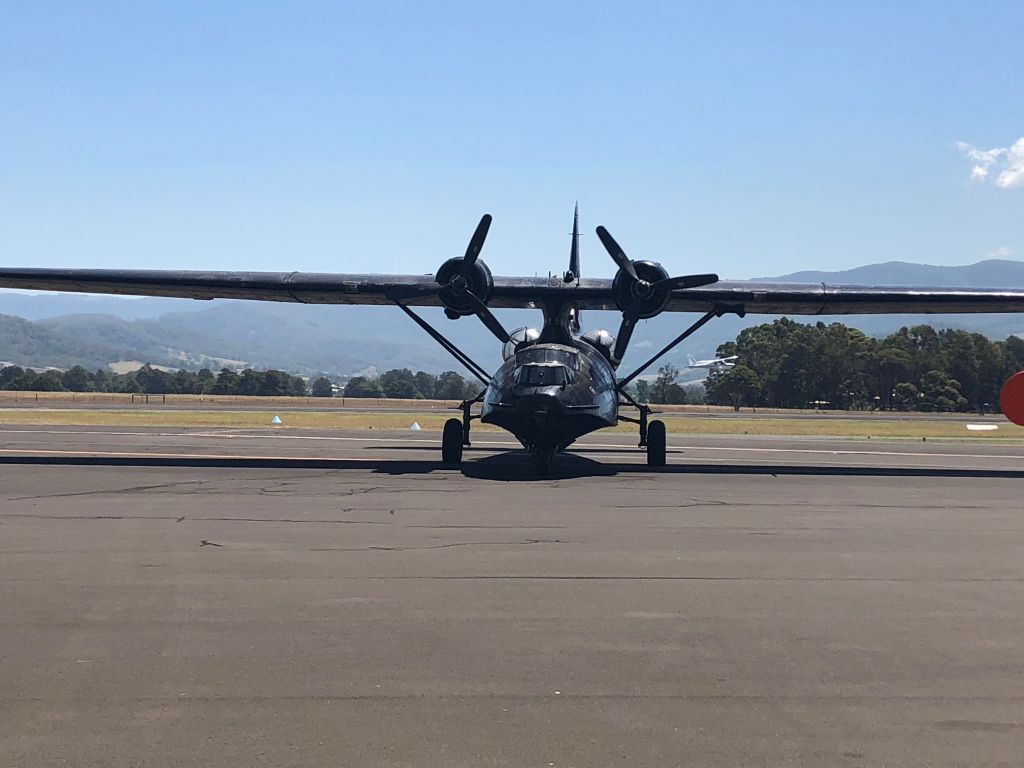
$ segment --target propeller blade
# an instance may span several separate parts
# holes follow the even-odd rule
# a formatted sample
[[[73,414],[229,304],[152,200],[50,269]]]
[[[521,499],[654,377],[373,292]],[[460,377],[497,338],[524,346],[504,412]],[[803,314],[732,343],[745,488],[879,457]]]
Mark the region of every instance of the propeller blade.
[[[624,312],[622,321],[616,339],[616,343],[612,355],[614,361],[621,362],[626,351],[638,318],[635,314],[628,312]]]
[[[622,249],[612,236],[604,226],[598,226],[596,230],[598,236],[604,246],[617,266],[624,271],[635,281],[640,281],[631,260],[627,257]]]
[[[492,216],[484,213],[469,243],[463,259],[463,263],[464,267],[472,267],[479,256],[492,221]]]
[[[497,319],[491,312],[483,301],[473,293],[467,290],[464,295],[469,299],[475,313],[489,330],[503,343],[510,341],[510,336]]]
[[[714,274],[699,274],[666,278],[653,284],[654,291],[666,287],[670,290],[693,288],[704,286],[718,281],[718,275]]]

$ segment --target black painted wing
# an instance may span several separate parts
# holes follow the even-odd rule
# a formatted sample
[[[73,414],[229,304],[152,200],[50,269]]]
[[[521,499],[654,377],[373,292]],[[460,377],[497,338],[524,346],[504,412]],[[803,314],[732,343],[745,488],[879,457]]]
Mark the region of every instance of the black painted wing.
[[[280,272],[222,272],[155,270],[101,270],[0,268],[0,288],[207,299],[226,298],[319,304],[392,304],[397,301],[414,306],[438,306],[437,285],[431,275],[392,275]],[[821,284],[782,284],[740,281],[720,281],[706,287],[674,291],[665,310],[681,312],[726,312],[781,315],[922,313],[999,313],[1024,312],[1024,290],[837,286]],[[530,308],[550,299],[565,299],[581,309],[616,309],[609,279],[583,279],[567,286],[560,278],[496,277],[488,305],[494,308]]]

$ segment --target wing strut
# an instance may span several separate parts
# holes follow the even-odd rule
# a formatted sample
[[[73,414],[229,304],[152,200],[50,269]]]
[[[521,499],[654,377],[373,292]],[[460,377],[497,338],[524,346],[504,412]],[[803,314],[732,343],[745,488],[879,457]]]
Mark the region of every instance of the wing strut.
[[[481,366],[476,363],[437,330],[401,302],[394,303],[425,331],[479,380],[483,383],[485,387],[489,386],[490,378]]]
[[[617,389],[621,393],[630,382],[664,355],[715,317],[721,316],[724,312],[716,310],[708,312],[695,322],[686,330],[644,363],[627,376],[618,382]]]

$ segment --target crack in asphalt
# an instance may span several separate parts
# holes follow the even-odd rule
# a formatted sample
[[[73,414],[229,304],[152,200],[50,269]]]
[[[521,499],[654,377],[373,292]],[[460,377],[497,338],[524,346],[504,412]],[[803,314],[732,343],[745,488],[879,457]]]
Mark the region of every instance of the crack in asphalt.
[[[187,518],[191,522],[240,522],[263,523],[286,523],[290,524],[307,523],[357,525],[393,525],[388,521],[379,521],[344,519],[336,519],[249,518],[207,516]],[[85,515],[60,515],[41,513],[0,513],[5,518],[22,518],[52,520],[145,520],[183,522],[186,518],[167,515],[117,515],[107,514]]]
[[[422,546],[409,546],[405,547],[395,546],[377,546],[342,548],[312,548],[308,551],[315,552],[393,551],[411,551],[432,550],[470,546],[487,546],[504,545],[508,546],[521,545],[550,544],[562,544],[570,542],[555,539],[527,539],[518,541],[453,542],[445,544]]]
[[[214,483],[220,484],[234,482],[251,482],[251,478],[230,476],[213,479],[209,478],[197,480],[179,481],[147,485],[131,486],[127,487],[63,493],[43,494],[29,496],[11,497],[7,501],[25,501],[109,495],[125,495],[135,493],[181,489],[188,487],[194,488],[187,495],[192,495],[198,492],[212,494],[228,492],[235,494],[238,490],[224,491],[217,489],[203,489],[202,486]],[[271,485],[276,481],[283,483],[296,482],[292,475],[259,479],[264,482],[270,481]],[[328,476],[332,472],[323,472],[315,476],[322,477]]]
[[[127,702],[142,703],[230,702],[383,701],[525,701],[548,700],[555,702],[590,700],[746,701],[763,702],[836,701],[855,703],[868,702],[956,702],[1001,703],[1024,702],[1024,696],[1017,695],[931,694],[830,694],[688,693],[577,693],[563,691],[538,693],[397,693],[309,694],[264,696],[256,695],[207,695],[179,694],[175,696],[75,697],[74,702],[82,704],[107,704],[122,705]],[[0,702],[8,703],[53,705],[54,698],[41,696],[0,696]],[[974,721],[937,721],[929,724],[938,727],[961,727]],[[1000,727],[1004,723],[990,723]]]

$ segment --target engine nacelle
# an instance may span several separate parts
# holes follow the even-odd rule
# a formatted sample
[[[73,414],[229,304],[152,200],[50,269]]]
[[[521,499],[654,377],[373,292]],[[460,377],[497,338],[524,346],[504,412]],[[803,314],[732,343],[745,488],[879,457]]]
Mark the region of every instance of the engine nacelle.
[[[529,327],[522,327],[509,333],[510,340],[504,344],[502,349],[503,359],[507,360],[514,356],[517,349],[522,345],[528,345],[538,340],[542,332],[538,329]]]
[[[474,314],[473,306],[466,294],[467,289],[476,295],[485,305],[488,301],[493,284],[493,278],[489,269],[483,261],[478,259],[467,267],[464,259],[452,258],[443,263],[435,277],[435,281],[445,287],[439,293],[439,297],[448,317],[454,319],[458,317]]]
[[[616,341],[616,337],[608,331],[597,329],[588,332],[582,335],[581,339],[594,347],[607,359],[611,362],[612,354]]]
[[[639,276],[645,283],[639,284],[633,280],[621,269],[616,274],[613,280],[612,291],[617,307],[624,312],[628,309],[635,312],[638,318],[648,319],[657,315],[664,309],[672,289],[667,286],[656,289],[652,287],[670,276],[660,263],[649,261],[634,261],[633,266]],[[642,289],[646,286],[648,292],[643,294]]]

